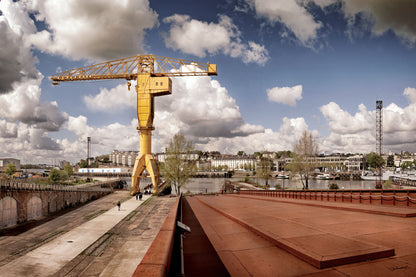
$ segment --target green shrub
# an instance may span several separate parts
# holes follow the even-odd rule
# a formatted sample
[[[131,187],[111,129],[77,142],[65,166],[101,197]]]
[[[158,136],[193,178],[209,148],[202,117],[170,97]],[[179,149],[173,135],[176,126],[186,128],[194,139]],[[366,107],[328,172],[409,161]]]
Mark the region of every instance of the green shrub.
[[[339,188],[339,186],[335,183],[333,183],[329,185],[329,189],[334,190],[340,189]]]
[[[391,189],[393,186],[393,181],[390,179],[389,179],[385,181],[383,185],[383,189]]]
[[[60,175],[60,170],[56,169],[52,169],[49,174],[49,178],[48,176],[49,181],[54,182],[58,182],[56,181],[60,180],[61,174]]]

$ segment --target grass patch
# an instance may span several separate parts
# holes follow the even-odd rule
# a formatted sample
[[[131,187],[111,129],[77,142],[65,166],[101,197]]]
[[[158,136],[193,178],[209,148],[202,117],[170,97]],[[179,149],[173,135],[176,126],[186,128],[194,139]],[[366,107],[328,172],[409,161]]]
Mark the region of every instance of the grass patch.
[[[85,217],[84,215],[84,220],[90,220],[108,211],[108,209],[102,209],[100,210],[95,212],[87,215]]]
[[[67,232],[68,231],[58,231],[54,232],[38,239],[33,243],[12,253],[11,255],[16,255],[21,256],[45,244],[59,236]]]
[[[123,220],[124,221],[128,221],[132,219],[138,212],[137,210],[134,210],[126,216]]]
[[[145,206],[149,204],[153,199],[153,196],[150,197],[144,201],[141,205],[141,206]]]

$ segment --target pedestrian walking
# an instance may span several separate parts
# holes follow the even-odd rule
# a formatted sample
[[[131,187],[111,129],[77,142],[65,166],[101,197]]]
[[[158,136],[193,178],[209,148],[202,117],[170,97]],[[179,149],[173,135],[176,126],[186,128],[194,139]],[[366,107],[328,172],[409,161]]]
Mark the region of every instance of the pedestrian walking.
[[[140,191],[139,196],[140,202],[142,199],[142,193]]]
[[[117,202],[118,210],[119,211],[120,211],[121,203],[120,201]]]
[[[137,194],[134,196],[136,196],[136,200],[138,200],[138,197],[139,193],[135,193]]]

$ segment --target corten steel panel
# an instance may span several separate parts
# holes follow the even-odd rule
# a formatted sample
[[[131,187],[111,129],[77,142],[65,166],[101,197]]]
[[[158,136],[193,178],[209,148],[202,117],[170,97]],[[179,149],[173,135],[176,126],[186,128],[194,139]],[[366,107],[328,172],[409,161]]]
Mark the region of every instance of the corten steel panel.
[[[371,199],[371,203],[374,205],[382,205],[382,198],[383,200],[382,193],[380,192],[376,191],[371,193],[372,198]]]
[[[373,214],[385,215],[399,217],[416,217],[416,210],[412,208],[404,207],[395,207],[380,205],[371,205],[363,204],[365,205],[337,202],[320,201],[310,200],[288,199],[274,199],[260,196],[240,195],[242,196],[234,195],[226,195],[232,197],[243,197],[247,198],[260,199],[263,201],[271,201],[292,204],[307,206],[318,207],[330,209],[335,209],[349,211],[361,212]],[[370,196],[366,196],[367,198]]]
[[[183,203],[182,218],[184,223],[191,228],[191,233],[186,235],[183,240],[184,270],[186,276],[229,276],[229,274],[214,248],[210,242],[194,214],[185,197]]]
[[[362,191],[361,196],[361,203],[364,204],[371,204],[371,199],[370,195],[371,197],[370,191]]]
[[[416,207],[416,192],[409,192],[408,195],[409,198],[407,199],[409,199],[408,204],[408,206],[412,207]]]
[[[323,268],[384,257],[388,257],[394,255],[394,249],[327,233],[318,229],[312,230],[316,233],[311,235],[310,227],[293,222],[293,219],[287,220],[280,218],[284,223],[271,226],[268,217],[265,217],[262,225],[259,221],[258,210],[255,208],[261,200],[247,199],[240,199],[233,197],[226,197],[198,197],[196,198],[206,205],[250,230],[299,258],[318,268]],[[244,212],[256,214],[257,218],[256,224],[250,221],[250,217],[246,214],[242,220],[241,211],[242,204],[244,204]],[[306,228],[305,232],[294,233]],[[293,209],[299,208],[294,205]],[[298,212],[305,208],[301,207]]]

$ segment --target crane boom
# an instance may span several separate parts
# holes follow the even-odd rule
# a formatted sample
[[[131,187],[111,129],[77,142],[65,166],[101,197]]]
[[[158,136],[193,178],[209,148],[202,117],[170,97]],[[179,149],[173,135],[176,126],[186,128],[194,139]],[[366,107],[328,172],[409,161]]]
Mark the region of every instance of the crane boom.
[[[53,84],[58,84],[58,82],[69,81],[93,80],[116,79],[136,80],[139,74],[149,74],[153,77],[164,77],[217,75],[216,64],[202,63],[153,55],[137,55],[131,57],[110,61],[57,73],[51,76],[50,78]]]

